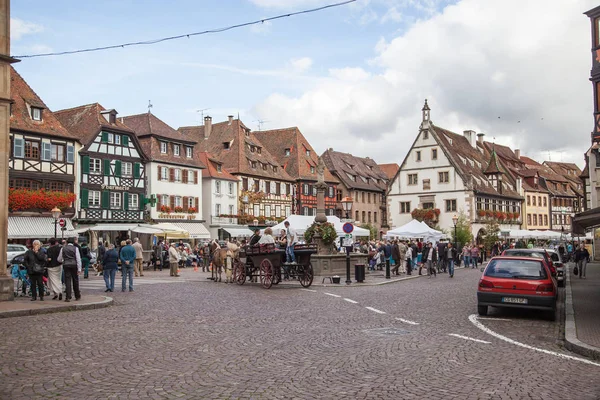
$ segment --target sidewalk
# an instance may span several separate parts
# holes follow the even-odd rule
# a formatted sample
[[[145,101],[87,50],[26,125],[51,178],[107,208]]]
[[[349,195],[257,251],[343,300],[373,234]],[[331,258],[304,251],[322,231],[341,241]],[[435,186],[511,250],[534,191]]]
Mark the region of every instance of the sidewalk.
[[[565,329],[565,347],[574,352],[596,359],[600,359],[600,263],[590,263],[587,267],[586,279],[582,279],[572,274],[574,264],[569,264],[567,270],[566,300],[565,301],[566,314]]]
[[[94,309],[107,307],[113,303],[113,298],[100,295],[84,295],[81,300],[77,301],[73,300],[68,303],[64,301],[52,300],[51,296],[45,297],[44,301],[30,301],[30,297],[16,297],[14,301],[8,301],[0,302],[0,318],[4,318],[61,312],[66,311],[76,311]]]

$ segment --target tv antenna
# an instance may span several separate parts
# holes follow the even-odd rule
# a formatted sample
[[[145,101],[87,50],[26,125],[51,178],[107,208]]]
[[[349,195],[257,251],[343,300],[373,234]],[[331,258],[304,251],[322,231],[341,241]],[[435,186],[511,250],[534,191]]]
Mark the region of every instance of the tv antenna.
[[[267,122],[271,122],[268,120],[264,120],[258,119],[253,122],[258,122],[258,130],[261,131],[262,129],[262,125]]]
[[[201,125],[204,125],[204,111],[210,110],[212,108],[207,108],[203,109],[196,110],[198,111],[196,112],[201,113]]]

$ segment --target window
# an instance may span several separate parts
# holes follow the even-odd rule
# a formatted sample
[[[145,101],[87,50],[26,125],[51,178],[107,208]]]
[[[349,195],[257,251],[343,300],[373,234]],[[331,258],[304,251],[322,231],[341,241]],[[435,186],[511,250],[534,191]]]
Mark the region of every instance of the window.
[[[180,196],[175,196],[174,199],[174,207],[183,207],[183,198]]]
[[[446,212],[455,212],[457,209],[456,199],[450,199],[452,200],[447,200],[445,201],[446,205]]]
[[[166,142],[160,142],[160,150],[161,154],[167,154],[168,152],[168,146]]]
[[[532,221],[531,214],[527,214],[527,223],[528,225],[532,225]]]
[[[195,198],[193,197],[188,197],[187,200],[187,205],[186,205],[188,209],[191,208],[195,208]],[[196,211],[198,211],[197,209]]]
[[[220,164],[216,164],[216,168],[217,172],[222,172],[222,165]]]
[[[131,177],[132,175],[132,163],[130,162],[122,162],[122,176],[127,177]]]
[[[428,139],[428,132],[426,129],[423,133],[423,139],[426,140]]]
[[[215,181],[215,192],[218,194],[222,193],[221,192],[221,181],[217,181],[219,180]]]
[[[269,205],[265,205],[264,208],[264,216],[268,218],[271,217],[271,206]]]
[[[425,202],[422,204],[422,208],[425,209],[433,209],[435,208],[435,204],[432,202]]]
[[[429,190],[431,189],[430,180],[431,179],[423,179],[423,190]]]
[[[437,149],[433,149],[431,150],[432,154],[432,160],[437,160]]]
[[[160,204],[163,205],[168,206],[169,204],[169,196],[167,195],[160,195]]]
[[[421,161],[421,151],[416,151],[416,161],[419,162]]]
[[[537,215],[535,214],[533,214],[533,225],[537,225]]]
[[[166,167],[162,167],[160,168],[161,172],[160,180],[165,181],[169,180],[168,173],[168,168]]]
[[[139,209],[139,198],[138,194],[132,194],[130,193],[128,197],[129,201],[128,208],[129,206],[129,210],[134,210]]]
[[[449,172],[447,171],[443,171],[445,172],[439,172],[438,175],[439,183],[448,183],[449,181]]]
[[[542,206],[542,200],[541,196],[538,196],[538,206]]]
[[[527,205],[530,206],[531,204],[531,199],[530,197],[532,196],[528,195],[527,196]]]
[[[544,225],[548,225],[548,216],[546,215],[542,216],[544,217]]]
[[[13,156],[17,158],[23,158],[24,156],[24,144],[25,142],[23,138],[14,138],[13,143]]]
[[[70,145],[67,145],[67,162],[70,163],[74,163],[74,146]]]
[[[291,152],[291,149],[290,148],[286,148],[284,151],[284,155],[286,156],[290,156]]]
[[[371,212],[370,210],[367,214],[367,219],[368,223],[371,223]]]
[[[255,151],[255,146],[250,146],[250,149],[253,154]]]
[[[312,165],[310,168],[310,173],[313,174],[315,173],[315,169]]]
[[[174,146],[173,144],[173,149],[175,157],[176,156],[180,156],[180,145],[175,144]]]
[[[308,184],[303,184],[303,193],[304,195],[308,195],[309,190],[308,188]]]
[[[371,201],[371,193],[367,193],[367,201],[370,205]]]
[[[188,170],[187,173],[187,183],[190,184],[194,184],[195,182],[195,175],[193,170]]]
[[[25,141],[25,158],[32,159],[40,159],[40,143],[36,141],[26,140]]]
[[[223,148],[226,149],[230,149],[230,147],[231,143],[229,142],[223,142]],[[252,151],[254,151],[253,148],[252,146]]]
[[[234,205],[231,205],[230,203],[229,208],[229,215],[234,215],[235,213],[234,209]],[[278,217],[281,216],[279,215],[275,215]],[[279,209],[279,214],[280,214],[280,207]],[[277,212],[277,207],[276,210]]]
[[[174,169],[174,182],[178,182],[178,183],[182,182],[182,170],[180,169]]]
[[[9,182],[9,186],[10,188],[21,189],[38,190],[40,186],[38,182],[36,181],[24,179],[17,179],[15,180],[10,180]]]
[[[99,191],[89,191],[88,196],[88,206],[94,208],[99,208],[101,204],[101,192]]]
[[[36,121],[41,121],[42,119],[42,108],[32,107],[31,108],[32,119]]]
[[[373,215],[373,222],[375,223],[379,222],[377,220],[377,212],[374,212]]]
[[[306,156],[309,157],[310,157],[310,150],[306,149]]]
[[[263,170],[267,170],[267,164],[265,163],[266,164],[262,164]]]
[[[255,169],[256,169],[256,161],[251,161],[251,167]]]
[[[107,133],[107,142],[110,143],[114,143],[114,134],[112,133]]]
[[[228,185],[228,193],[231,195],[235,194],[234,193],[234,186],[233,182],[229,182]]]
[[[535,206],[536,206],[536,196],[532,196],[532,205]]]
[[[273,166],[273,171],[276,173],[278,171],[278,167],[277,166]]]
[[[315,196],[317,195],[317,190],[316,186],[312,186],[312,195]]]
[[[359,221],[359,211],[355,211],[355,220],[358,221]]]
[[[361,194],[361,202],[364,203],[365,203],[365,194],[363,191]]]
[[[115,139],[114,142],[116,145],[120,145],[121,143],[121,136],[119,135],[115,135],[114,138]]]
[[[65,157],[64,150],[64,145],[56,144],[51,144],[51,158],[50,156],[51,161],[62,162],[64,162],[64,155]]]
[[[331,186],[329,186],[328,189],[328,197],[333,198],[334,196],[334,188]]]
[[[401,202],[399,203],[400,209],[400,213],[409,213],[411,212],[410,207],[411,209],[411,203],[409,202]]]
[[[110,195],[110,208],[113,209],[121,209],[121,193],[119,192],[111,192]]]
[[[45,190],[50,191],[66,192],[67,193],[71,191],[71,185],[70,185],[66,183],[54,181],[46,181],[44,185]]]
[[[101,160],[99,159],[90,158],[90,174],[101,174]]]
[[[193,154],[193,150],[192,147],[187,146],[185,147],[186,151],[186,157],[188,158],[192,158]]]
[[[408,174],[408,185],[417,185],[418,183],[418,174]]]

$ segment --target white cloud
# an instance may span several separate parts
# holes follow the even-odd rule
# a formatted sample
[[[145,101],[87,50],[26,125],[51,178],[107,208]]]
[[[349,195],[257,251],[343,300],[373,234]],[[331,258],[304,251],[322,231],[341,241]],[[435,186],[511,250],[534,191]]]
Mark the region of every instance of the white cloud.
[[[380,21],[382,22],[380,23],[393,22],[398,22],[402,21],[403,17],[401,12],[395,7],[390,7],[387,11],[383,16]]]
[[[313,62],[311,58],[307,57],[301,57],[303,58],[298,58],[290,60],[290,64],[293,70],[297,72],[303,72],[307,70],[312,66]]]
[[[28,22],[17,18],[10,18],[10,22],[11,26],[10,27],[11,39],[16,40],[20,39],[22,36],[30,34],[38,33],[43,31],[43,26],[32,22]]]
[[[589,20],[581,13],[596,6],[592,0],[572,0],[560,2],[507,0],[464,0],[425,20],[417,21],[401,36],[374,44],[376,56],[370,63],[381,72],[371,75],[359,68],[338,68],[330,71],[330,77],[295,98],[274,93],[255,107],[255,114],[271,121],[273,126],[298,125],[319,152],[329,147],[371,157],[380,162],[401,162],[418,130],[423,99],[428,98],[434,123],[459,133],[468,129],[486,133],[486,139],[519,147],[524,155],[552,151],[563,152],[563,159],[581,164],[582,154],[589,145],[589,134],[593,125],[591,97],[591,85],[588,80],[590,61]],[[419,1],[423,8],[438,1]]]

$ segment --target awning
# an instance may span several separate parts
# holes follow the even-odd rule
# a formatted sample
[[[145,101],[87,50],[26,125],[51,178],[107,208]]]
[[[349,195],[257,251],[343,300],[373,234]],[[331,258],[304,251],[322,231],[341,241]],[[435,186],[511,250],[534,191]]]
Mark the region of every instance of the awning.
[[[135,224],[122,224],[117,223],[113,224],[102,224],[94,226],[89,228],[89,230],[96,231],[102,231],[106,232],[113,231],[129,231],[133,229],[139,225]]]
[[[239,237],[249,237],[253,235],[253,231],[246,227],[240,226],[236,227],[223,227],[224,230],[230,234],[230,236],[234,238]]]
[[[178,239],[189,238],[188,231],[180,228],[173,223],[163,222],[165,223],[161,223],[153,225],[147,225],[155,229],[159,229],[163,232],[156,234],[165,237],[166,240],[167,238],[174,239]]]
[[[8,239],[28,239],[51,238],[55,236],[55,220],[51,217],[17,217],[9,216],[8,221]],[[57,226],[57,237],[75,237],[79,235],[75,232],[71,220],[68,218],[61,218],[65,220],[67,230],[63,232],[59,226]]]
[[[188,222],[190,223],[182,222],[174,222],[171,224],[188,232],[189,234],[189,238],[194,239],[210,239],[210,233],[207,229],[202,223],[198,222]]]
[[[573,234],[585,234],[585,230],[594,227],[600,226],[600,206],[583,212],[575,215],[572,219],[572,228],[571,230]]]

